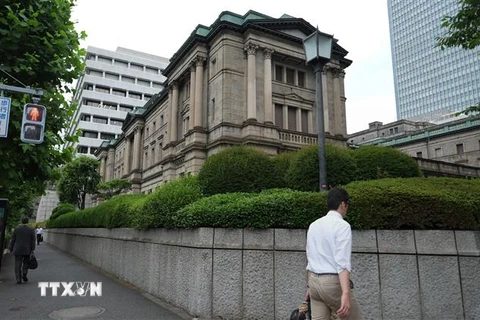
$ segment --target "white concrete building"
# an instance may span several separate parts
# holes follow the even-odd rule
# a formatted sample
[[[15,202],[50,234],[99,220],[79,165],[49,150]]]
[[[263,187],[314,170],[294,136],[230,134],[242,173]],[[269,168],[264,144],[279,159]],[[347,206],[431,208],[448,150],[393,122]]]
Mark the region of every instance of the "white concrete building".
[[[169,62],[167,58],[157,56],[119,47],[116,52],[89,46],[87,49],[85,73],[77,82],[74,100],[78,104],[78,108],[73,117],[67,133],[72,136],[78,129],[82,130],[78,143],[66,142],[66,147],[73,146],[78,154],[94,154],[101,143],[115,138],[121,134],[123,122],[128,112],[142,106],[156,93],[162,91],[165,78],[161,73],[161,69],[165,68]]]

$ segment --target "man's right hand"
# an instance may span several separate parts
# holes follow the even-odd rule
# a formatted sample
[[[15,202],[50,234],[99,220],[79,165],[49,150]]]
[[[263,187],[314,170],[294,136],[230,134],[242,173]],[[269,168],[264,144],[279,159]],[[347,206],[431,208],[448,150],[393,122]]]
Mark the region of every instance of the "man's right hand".
[[[350,311],[350,294],[349,292],[345,292],[342,294],[341,301],[341,306],[339,310],[337,312],[337,316],[341,318],[347,317]]]

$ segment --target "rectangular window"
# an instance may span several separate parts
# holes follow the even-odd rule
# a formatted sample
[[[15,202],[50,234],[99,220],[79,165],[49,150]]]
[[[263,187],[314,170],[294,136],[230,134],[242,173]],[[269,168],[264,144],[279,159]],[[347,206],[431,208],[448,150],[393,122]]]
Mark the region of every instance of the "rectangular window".
[[[84,105],[90,106],[97,107],[100,105],[100,101],[95,100],[91,100],[85,99],[84,101]]]
[[[298,72],[298,86],[301,87],[305,87],[305,72],[299,71]]]
[[[98,132],[92,131],[90,131],[82,130],[82,137],[90,138],[94,138],[94,139],[98,138]]]
[[[140,85],[148,87],[150,87],[150,82],[149,80],[137,79],[137,84]]]
[[[119,75],[117,74],[106,72],[105,73],[105,78],[109,79],[116,80],[118,81],[119,79]]]
[[[86,114],[81,114],[80,116],[80,120],[83,121],[87,121],[87,122],[91,121],[91,116]]]
[[[422,158],[422,152],[420,151],[421,152],[417,152],[416,155],[418,158]]]
[[[398,127],[394,127],[394,133],[398,133],[399,131]]]
[[[275,104],[275,125],[276,125],[281,128],[283,128],[283,106],[279,104]]]
[[[117,110],[117,104],[109,102],[105,102],[104,100],[103,104],[103,108],[113,110]]]
[[[120,105],[120,111],[131,112],[133,110],[133,106],[124,105]]]
[[[115,139],[115,134],[105,133],[101,133],[100,138],[104,140],[110,140]]]
[[[86,69],[86,74],[93,75],[91,76],[103,77],[103,72],[98,70],[90,69]]]
[[[444,156],[443,155],[442,148],[435,148],[435,156],[436,158]]]
[[[465,154],[464,153],[464,147],[463,142],[462,144],[458,144],[456,145],[457,155]]]
[[[298,130],[297,129],[296,126],[296,108],[292,107],[288,107],[288,129],[294,131]]]
[[[161,115],[160,118],[160,125],[163,125],[164,123],[164,115]]]
[[[128,68],[128,62],[120,60],[114,60],[114,65],[126,68]]]
[[[286,71],[286,83],[289,84],[294,85],[295,83],[295,70],[293,69],[287,68]]]
[[[95,91],[98,92],[109,94],[110,94],[110,88],[108,87],[101,86],[98,85],[95,87]]]
[[[129,92],[128,96],[131,98],[137,99],[141,100],[142,99],[142,95],[141,93],[133,92]]]
[[[95,54],[88,53],[87,56],[87,60],[95,60],[96,56]]]
[[[126,91],[125,91],[118,89],[112,89],[112,94],[115,95],[119,96],[126,97]]]
[[[135,79],[131,77],[126,76],[122,76],[122,81],[125,82],[134,84],[135,83]]]
[[[87,154],[88,152],[88,148],[89,147],[85,146],[78,145],[77,148],[77,153]]]
[[[158,70],[159,71],[157,68],[146,66],[145,71],[149,73],[158,74]]]
[[[90,154],[95,154],[95,153],[97,150],[98,149],[94,147],[90,147]]]
[[[130,63],[130,68],[134,70],[143,71],[143,65],[136,64],[134,63]]]
[[[275,80],[281,82],[283,81],[283,68],[282,66],[276,65],[275,68]]]
[[[85,83],[84,86],[84,90],[94,91],[93,90],[93,85],[88,83]]]
[[[93,122],[96,123],[106,124],[108,123],[108,119],[107,118],[99,117],[94,116],[93,118]]]
[[[111,58],[100,56],[99,55],[97,61],[102,63],[111,64],[112,64],[112,58]]]
[[[123,124],[123,120],[117,119],[112,119],[114,118],[110,119],[110,124],[113,125],[118,126],[122,126]]]
[[[308,111],[306,110],[301,110],[301,118],[302,128],[302,132],[307,133],[309,132],[308,121]]]

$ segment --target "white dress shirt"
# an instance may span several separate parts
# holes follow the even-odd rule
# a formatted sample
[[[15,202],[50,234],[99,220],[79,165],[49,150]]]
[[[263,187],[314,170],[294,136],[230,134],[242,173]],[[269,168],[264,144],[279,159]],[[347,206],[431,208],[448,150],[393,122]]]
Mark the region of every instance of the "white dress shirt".
[[[339,273],[346,269],[351,273],[351,255],[352,239],[351,228],[348,222],[344,221],[342,215],[336,211],[332,210],[323,217],[316,220],[310,225],[307,234],[307,242],[306,251],[308,264],[306,269],[315,273]]]

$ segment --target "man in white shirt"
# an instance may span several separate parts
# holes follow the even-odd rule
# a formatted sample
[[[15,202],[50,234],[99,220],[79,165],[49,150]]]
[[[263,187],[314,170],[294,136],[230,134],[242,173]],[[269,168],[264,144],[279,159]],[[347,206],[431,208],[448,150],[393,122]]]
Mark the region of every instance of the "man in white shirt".
[[[42,229],[39,225],[38,227],[37,225],[36,232],[37,245],[40,245],[40,242],[44,241],[43,240],[43,227]]]
[[[327,204],[330,211],[323,217],[316,220],[310,225],[307,234],[307,242],[306,251],[308,264],[307,271],[308,283],[311,305],[312,320],[329,320],[332,310],[340,319],[357,320],[363,319],[361,311],[350,286],[351,258],[352,236],[350,225],[344,219],[348,211],[349,197],[347,191],[341,188],[334,188],[329,191],[327,198]]]

